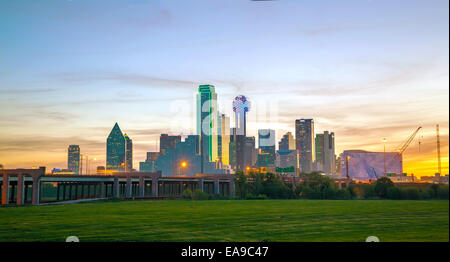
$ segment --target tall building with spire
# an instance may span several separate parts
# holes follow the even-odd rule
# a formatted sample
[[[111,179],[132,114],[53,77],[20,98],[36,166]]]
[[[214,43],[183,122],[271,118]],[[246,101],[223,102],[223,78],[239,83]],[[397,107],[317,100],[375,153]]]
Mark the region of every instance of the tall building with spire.
[[[201,172],[204,172],[204,163],[211,162],[216,162],[219,160],[218,153],[218,124],[217,95],[215,91],[215,87],[212,85],[200,85],[198,89],[197,100],[197,133],[200,137],[200,152],[202,160],[202,165]]]
[[[75,174],[79,174],[80,168],[80,147],[77,145],[69,145],[68,150],[68,169],[75,173]]]
[[[236,131],[235,140],[236,146],[235,144],[236,156],[236,170],[241,171],[245,170],[247,161],[245,152],[246,144],[246,120],[247,114],[250,109],[250,101],[243,95],[238,95],[233,101],[233,110],[235,114],[235,125]]]
[[[125,164],[126,158],[126,140],[118,124],[116,122],[107,139],[106,166],[106,170],[118,170],[122,171],[126,168]]]
[[[125,132],[124,136],[126,143],[126,148],[125,167],[125,171],[132,171],[133,167],[133,147],[132,140]]]

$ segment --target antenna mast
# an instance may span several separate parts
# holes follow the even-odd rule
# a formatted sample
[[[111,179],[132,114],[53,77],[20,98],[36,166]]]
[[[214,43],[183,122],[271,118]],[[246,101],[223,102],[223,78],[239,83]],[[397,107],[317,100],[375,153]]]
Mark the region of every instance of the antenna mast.
[[[438,162],[438,172],[440,176],[441,174],[441,162],[440,145],[440,141],[439,128],[439,124],[436,125],[436,130],[437,146]]]

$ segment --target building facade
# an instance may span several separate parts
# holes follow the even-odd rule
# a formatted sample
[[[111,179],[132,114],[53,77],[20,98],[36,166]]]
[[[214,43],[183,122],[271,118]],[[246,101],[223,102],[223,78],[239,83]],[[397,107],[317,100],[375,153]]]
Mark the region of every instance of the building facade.
[[[106,170],[114,170],[125,171],[126,146],[126,141],[124,136],[120,128],[116,122],[107,139]]]
[[[168,149],[174,149],[177,142],[181,142],[181,136],[170,136],[167,134],[161,134],[160,137],[160,154],[165,154],[165,151]]]
[[[335,174],[336,167],[335,166],[336,161],[335,148],[335,137],[334,132],[331,132],[325,131],[324,134],[323,161],[323,172],[328,175],[331,175]]]
[[[362,150],[346,150],[340,155],[341,163],[341,176],[345,177],[348,175],[350,178],[362,180],[374,179],[375,180],[383,176],[395,174],[399,175],[403,175],[402,162],[402,155],[395,152],[370,152]],[[386,165],[386,173],[384,168]]]
[[[124,135],[126,143],[125,142],[126,148],[125,167],[125,171],[132,171],[133,169],[133,148],[132,139],[125,133]]]
[[[258,154],[258,152],[256,148],[256,141],[255,137],[251,136],[253,137],[247,137],[245,138],[244,157],[244,165],[245,169],[248,167],[253,167],[256,165]]]
[[[299,156],[300,172],[308,173],[313,171],[313,163],[315,159],[314,123],[313,119],[299,119],[295,121],[296,138],[295,136],[296,144],[296,149],[298,152]]]
[[[315,149],[316,157],[314,165],[314,169],[317,171],[323,171],[324,166],[324,155],[323,157],[324,151],[324,134],[316,134],[315,141]]]
[[[215,87],[212,85],[200,85],[198,89],[197,100],[197,134],[200,138],[200,152],[202,159],[202,170],[205,163],[212,162],[216,162],[219,160],[218,155],[218,142],[217,138],[218,130],[218,124],[217,95],[215,91]]]
[[[298,176],[298,171],[299,167],[298,160],[298,154],[296,150],[292,150],[280,151],[281,150],[277,151],[276,170],[277,173],[285,174],[293,176]]]
[[[287,132],[282,138],[279,143],[279,150],[282,151],[295,150],[296,146],[295,144],[295,140],[291,132]]]
[[[263,154],[267,154],[266,157],[266,163],[267,167],[274,167],[275,165],[276,156],[275,139],[275,130],[269,129],[261,129],[259,130],[258,131],[258,144],[259,148]]]
[[[230,145],[230,118],[228,117],[224,114],[220,114],[219,118],[218,119],[218,149],[219,161],[221,165],[226,166],[230,165],[229,155],[230,155],[229,151]]]
[[[252,161],[246,161],[245,157],[252,154],[251,152],[245,154],[246,146],[246,120],[247,114],[250,109],[250,102],[244,95],[238,95],[233,101],[233,110],[235,114],[235,124],[236,132],[235,136],[236,164],[236,171],[244,171],[247,163]]]
[[[335,144],[335,137],[333,132],[326,131],[322,134],[317,134],[315,140],[316,157],[315,164],[315,170],[320,171],[328,175],[336,174],[336,167]]]
[[[75,174],[79,174],[80,172],[80,149],[79,145],[69,145],[68,150],[68,169],[75,173]]]

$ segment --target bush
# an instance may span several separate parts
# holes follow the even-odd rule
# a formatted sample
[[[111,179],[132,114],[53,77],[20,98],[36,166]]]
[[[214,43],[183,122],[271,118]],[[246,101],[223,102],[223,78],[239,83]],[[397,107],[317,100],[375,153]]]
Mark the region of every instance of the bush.
[[[360,187],[355,187],[351,186],[352,189],[352,187],[354,188],[350,191],[353,192],[353,196],[358,199],[363,199],[365,197],[365,193],[364,188]]]
[[[219,195],[208,195],[208,200],[229,200],[230,198],[231,197]]]
[[[390,199],[394,200],[398,200],[402,199],[402,192],[399,188],[395,187],[392,187],[387,190],[387,198]]]
[[[268,196],[264,194],[255,195],[250,193],[248,195],[247,193],[246,199],[253,200],[263,200],[268,199]]]
[[[440,187],[438,184],[432,184],[430,187],[430,191],[431,189],[433,193],[432,198],[438,198],[438,191]]]
[[[337,190],[335,195],[335,199],[345,200],[352,199],[352,195],[350,190],[342,189],[338,189],[340,190]]]
[[[183,191],[182,196],[183,199],[191,199],[193,198],[193,194],[191,190],[189,189],[187,189]]]
[[[201,190],[200,189],[196,189],[193,193],[193,199],[196,200],[208,200],[208,194],[207,194]]]
[[[439,187],[437,191],[437,198],[439,199],[443,199],[448,200],[449,198],[449,186],[442,186],[444,187]]]
[[[420,199],[420,197],[419,192],[417,188],[409,188],[405,190],[405,194],[404,199],[412,200],[416,200]]]
[[[378,198],[375,190],[375,186],[370,184],[369,185],[365,185],[363,186],[364,198],[367,199],[371,199]]]
[[[245,199],[254,199],[255,197],[252,193],[248,193],[245,197]]]
[[[176,200],[177,199],[176,195],[169,195],[168,198],[170,200]]]
[[[374,188],[377,195],[382,198],[386,198],[387,196],[388,189],[395,187],[395,184],[387,177],[382,177],[378,179],[377,180],[375,184],[375,188]]]
[[[256,197],[259,199],[263,200],[268,199],[268,196],[264,194],[260,194]]]
[[[433,189],[429,188],[425,188],[427,189],[420,189],[419,192],[419,198],[424,200],[428,200],[429,199],[436,198],[434,197],[434,193]]]

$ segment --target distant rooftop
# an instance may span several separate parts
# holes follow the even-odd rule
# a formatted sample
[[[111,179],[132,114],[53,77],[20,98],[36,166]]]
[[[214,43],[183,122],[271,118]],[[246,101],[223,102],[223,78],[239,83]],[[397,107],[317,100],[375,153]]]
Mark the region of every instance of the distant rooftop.
[[[215,89],[214,85],[200,85],[198,89],[198,92],[202,93],[209,92],[215,92]]]

